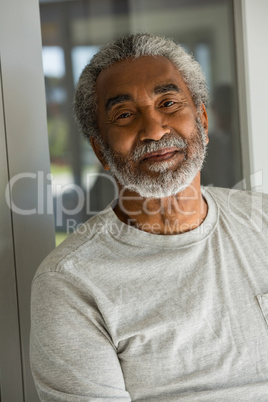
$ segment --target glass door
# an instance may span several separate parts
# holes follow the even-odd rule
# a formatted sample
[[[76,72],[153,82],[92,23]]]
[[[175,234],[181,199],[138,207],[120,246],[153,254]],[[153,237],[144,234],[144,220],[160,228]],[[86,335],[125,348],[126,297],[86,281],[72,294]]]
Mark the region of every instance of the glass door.
[[[201,65],[206,77],[210,93],[210,104],[208,109],[209,121],[209,142],[207,159],[202,172],[202,185],[232,187],[242,179],[241,166],[240,139],[237,104],[236,74],[232,1],[228,0],[165,0],[108,0],[44,1],[40,0],[40,6],[43,48],[43,58],[46,88],[48,125],[55,219],[57,244],[81,223],[105,207],[115,196],[115,189],[111,180],[105,175],[90,146],[81,136],[74,122],[72,111],[72,100],[76,83],[83,68],[100,46],[122,35],[135,32],[147,32],[171,37],[178,43],[182,44],[188,52],[192,52]]]

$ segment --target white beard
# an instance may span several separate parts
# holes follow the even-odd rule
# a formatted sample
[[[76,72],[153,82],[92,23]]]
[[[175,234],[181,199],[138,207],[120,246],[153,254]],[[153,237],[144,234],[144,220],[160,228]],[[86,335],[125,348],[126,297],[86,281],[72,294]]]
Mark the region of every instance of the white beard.
[[[199,118],[196,123],[196,129],[188,140],[184,140],[178,133],[169,134],[164,136],[158,141],[151,140],[151,141],[138,146],[131,154],[126,156],[113,152],[106,143],[101,144],[104,157],[112,173],[124,189],[128,189],[137,193],[142,197],[147,198],[161,198],[171,196],[180,192],[190,185],[202,167],[206,153],[206,134]],[[132,164],[137,161],[146,153],[153,152],[166,147],[172,147],[176,146],[184,152],[184,159],[176,169],[172,170],[173,161],[164,161],[155,163],[149,167],[149,170],[158,174],[153,176],[139,169]]]

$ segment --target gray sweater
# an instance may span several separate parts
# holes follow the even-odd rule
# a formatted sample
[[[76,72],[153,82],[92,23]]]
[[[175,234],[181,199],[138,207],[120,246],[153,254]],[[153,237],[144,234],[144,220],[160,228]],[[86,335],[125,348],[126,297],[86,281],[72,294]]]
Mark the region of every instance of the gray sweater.
[[[212,401],[268,401],[268,195],[212,188],[202,190],[209,206],[207,217],[200,227],[184,234],[168,236],[150,234],[138,230],[119,221],[110,206],[97,216],[89,220],[47,257],[37,271],[32,289],[31,365],[38,392],[42,401],[57,402],[111,401]]]

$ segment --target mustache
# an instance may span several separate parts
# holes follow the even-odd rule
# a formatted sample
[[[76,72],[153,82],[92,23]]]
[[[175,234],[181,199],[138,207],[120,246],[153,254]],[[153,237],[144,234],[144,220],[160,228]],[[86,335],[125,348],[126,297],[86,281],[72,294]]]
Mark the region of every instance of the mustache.
[[[141,157],[148,153],[157,151],[164,148],[175,147],[181,149],[185,149],[189,146],[188,145],[187,141],[182,138],[177,132],[177,134],[173,133],[175,134],[168,134],[167,136],[163,136],[160,140],[157,141],[153,140],[149,140],[150,142],[144,144],[138,145],[135,149],[132,154],[132,157],[134,161],[138,161]]]

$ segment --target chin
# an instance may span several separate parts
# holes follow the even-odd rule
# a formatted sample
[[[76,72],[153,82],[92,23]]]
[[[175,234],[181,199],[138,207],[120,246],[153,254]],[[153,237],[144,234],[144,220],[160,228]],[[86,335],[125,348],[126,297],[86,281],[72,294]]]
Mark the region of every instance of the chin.
[[[176,185],[172,185],[167,188],[161,188],[161,186],[152,186],[148,185],[143,188],[136,186],[128,186],[123,188],[125,188],[139,195],[144,198],[153,198],[158,199],[175,196],[179,193],[186,189],[191,183],[185,183],[187,184],[178,185],[176,182]]]

